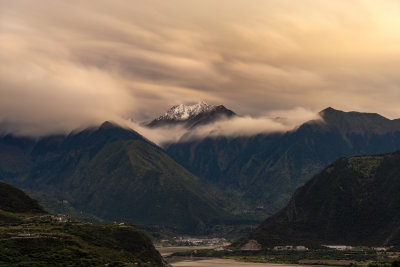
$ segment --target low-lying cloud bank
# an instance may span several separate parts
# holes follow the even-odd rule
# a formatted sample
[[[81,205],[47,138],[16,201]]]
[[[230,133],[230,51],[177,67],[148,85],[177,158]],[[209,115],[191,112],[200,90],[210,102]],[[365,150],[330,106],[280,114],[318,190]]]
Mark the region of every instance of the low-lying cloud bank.
[[[305,122],[312,120],[322,120],[318,113],[302,108],[297,108],[290,110],[281,110],[270,112],[264,116],[260,117],[242,116],[217,121],[210,124],[199,126],[193,129],[186,129],[181,126],[150,128],[144,126],[133,122],[128,122],[128,126],[137,131],[156,144],[163,146],[169,143],[183,142],[210,137],[214,137],[225,136],[229,137],[250,136],[260,134],[264,134],[289,131],[296,128]]]
[[[187,129],[181,125],[152,128],[147,127],[142,123],[136,122],[130,119],[126,119],[120,116],[108,117],[110,121],[127,128],[129,128],[139,133],[146,138],[157,145],[164,146],[171,143],[184,142],[211,137],[220,137],[218,136],[232,137],[251,136],[259,134],[263,134],[292,131],[307,121],[316,120],[322,120],[318,113],[304,108],[299,107],[291,110],[279,110],[268,112],[263,117],[241,116],[224,119],[209,124],[198,126],[193,129]],[[37,125],[34,120],[31,122],[15,120],[11,121],[4,120],[0,122],[0,134],[5,134],[10,133],[22,136],[40,137],[52,134],[69,134],[71,131],[76,132],[91,126],[98,126],[105,121],[98,118],[81,125],[77,122],[78,128],[68,128],[64,121],[55,125],[50,123],[44,132],[42,124]],[[79,112],[79,110],[73,110],[70,112]],[[54,114],[54,116],[59,116],[59,114]]]

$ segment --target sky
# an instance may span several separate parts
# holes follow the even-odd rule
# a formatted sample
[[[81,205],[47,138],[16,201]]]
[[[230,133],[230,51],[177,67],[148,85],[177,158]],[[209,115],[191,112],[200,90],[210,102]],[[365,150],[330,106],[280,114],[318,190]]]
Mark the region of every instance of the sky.
[[[400,118],[400,17],[400,2],[393,0],[338,0],[334,1],[286,0],[111,0],[36,0],[0,0],[0,124],[12,132],[36,135],[66,131],[109,120],[118,121],[129,119],[140,122],[159,116],[173,105],[203,101],[213,104],[222,104],[239,114],[254,120],[279,111],[287,114],[299,110],[315,113],[329,106],[346,111],[376,112],[390,118]]]

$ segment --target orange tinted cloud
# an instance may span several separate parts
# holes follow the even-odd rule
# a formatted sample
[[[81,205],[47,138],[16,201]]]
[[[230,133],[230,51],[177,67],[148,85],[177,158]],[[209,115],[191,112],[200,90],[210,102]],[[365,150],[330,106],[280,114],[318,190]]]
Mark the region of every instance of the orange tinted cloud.
[[[235,0],[201,1],[171,0],[128,1],[124,0],[106,1],[26,0],[12,1],[0,0],[0,119],[15,131],[33,134],[68,131],[74,128],[107,120],[119,120],[133,118],[139,121],[155,117],[174,104],[204,100],[216,104],[224,104],[240,114],[260,116],[271,110],[285,110],[300,106],[317,111],[329,106],[341,109],[377,112],[390,117],[399,117],[400,79],[397,72],[400,66],[400,17],[400,6],[397,1],[359,0],[319,1],[312,0],[296,1]]]

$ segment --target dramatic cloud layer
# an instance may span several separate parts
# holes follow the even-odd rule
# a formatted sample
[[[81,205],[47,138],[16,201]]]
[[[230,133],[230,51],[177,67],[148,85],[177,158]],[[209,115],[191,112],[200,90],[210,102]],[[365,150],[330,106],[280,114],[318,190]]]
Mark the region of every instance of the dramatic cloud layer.
[[[321,120],[321,118],[318,114],[302,108],[297,108],[293,110],[279,111],[270,112],[268,115],[261,117],[252,117],[248,116],[218,121],[214,123],[197,128],[193,131],[187,133],[187,135],[183,136],[182,140],[187,140],[189,139],[207,136],[231,136],[235,137],[240,136],[249,136],[262,133],[266,133],[283,132],[292,130],[304,123],[304,122],[312,120]]]
[[[313,120],[323,120],[318,114],[303,108],[296,108],[292,110],[279,110],[270,112],[264,116],[260,117],[240,116],[223,120],[219,120],[213,123],[198,126],[193,129],[186,129],[181,126],[169,126],[154,128],[149,128],[134,122],[125,121],[124,125],[135,130],[156,144],[163,146],[170,143],[189,141],[200,138],[207,137],[230,136],[228,137],[250,136],[258,134],[264,134],[291,131],[305,122]]]
[[[69,131],[74,128],[109,120],[119,121],[130,118],[140,121],[157,116],[175,104],[203,100],[216,104],[223,104],[240,114],[259,117],[272,110],[288,110],[301,106],[316,112],[328,106],[340,109],[378,112],[391,118],[400,117],[400,77],[397,72],[400,66],[400,2],[393,0],[349,0],[327,1],[204,0],[200,1],[176,0],[129,0],[97,1],[57,0],[0,0],[0,122],[10,130],[27,134],[38,134]],[[239,121],[238,125],[260,121],[250,117],[245,121]]]

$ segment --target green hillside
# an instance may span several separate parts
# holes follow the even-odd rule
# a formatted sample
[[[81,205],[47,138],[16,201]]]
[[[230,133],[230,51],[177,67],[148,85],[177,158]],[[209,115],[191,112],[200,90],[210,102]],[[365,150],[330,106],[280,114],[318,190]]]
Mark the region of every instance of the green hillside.
[[[22,191],[12,186],[2,182],[0,182],[0,210],[8,212],[19,213],[47,213],[40,206],[36,200],[34,200]]]
[[[251,234],[237,242],[236,246],[244,245],[249,240],[254,239],[264,246],[287,245],[311,245],[332,244],[378,246],[400,246],[400,233],[399,229],[400,211],[400,152],[373,156],[362,156],[339,159],[325,169],[296,191],[289,203],[285,208],[265,221]]]
[[[26,194],[22,191],[12,186],[2,182],[0,182],[0,224],[21,222],[21,218],[17,214],[26,214],[34,216],[38,216],[47,214],[47,212],[39,205],[37,201],[31,198]]]
[[[71,222],[56,222],[50,215],[45,217],[24,219],[23,224],[4,225],[0,225],[0,265],[9,266],[103,266],[106,264],[112,264],[109,266],[123,266],[135,264],[137,266],[153,266],[158,267],[167,265],[152,244],[150,239],[142,233],[133,225],[104,225],[100,226],[70,221]]]
[[[124,266],[128,264],[134,264],[138,266],[163,266],[167,265],[152,244],[151,240],[132,225],[124,224],[96,225],[74,221],[68,216],[56,216],[48,214],[32,199],[20,190],[4,183],[0,183],[0,266],[98,266],[108,264],[112,266]]]
[[[54,212],[58,211],[55,204],[48,199],[55,199],[59,202],[67,204],[79,213],[92,215],[107,221],[128,221],[143,227],[167,228],[175,232],[204,234],[210,226],[231,221],[230,216],[224,211],[222,203],[212,194],[213,189],[201,183],[199,179],[173,160],[160,148],[149,142],[132,130],[125,129],[112,123],[106,122],[100,127],[94,128],[64,136],[51,136],[40,139],[29,148],[24,150],[13,143],[4,141],[3,146],[8,146],[18,152],[19,158],[24,159],[24,165],[29,166],[25,172],[21,174],[11,173],[8,168],[3,168],[3,179],[26,190],[31,194],[38,198],[45,207]],[[2,155],[3,161],[10,161],[14,154]]]

